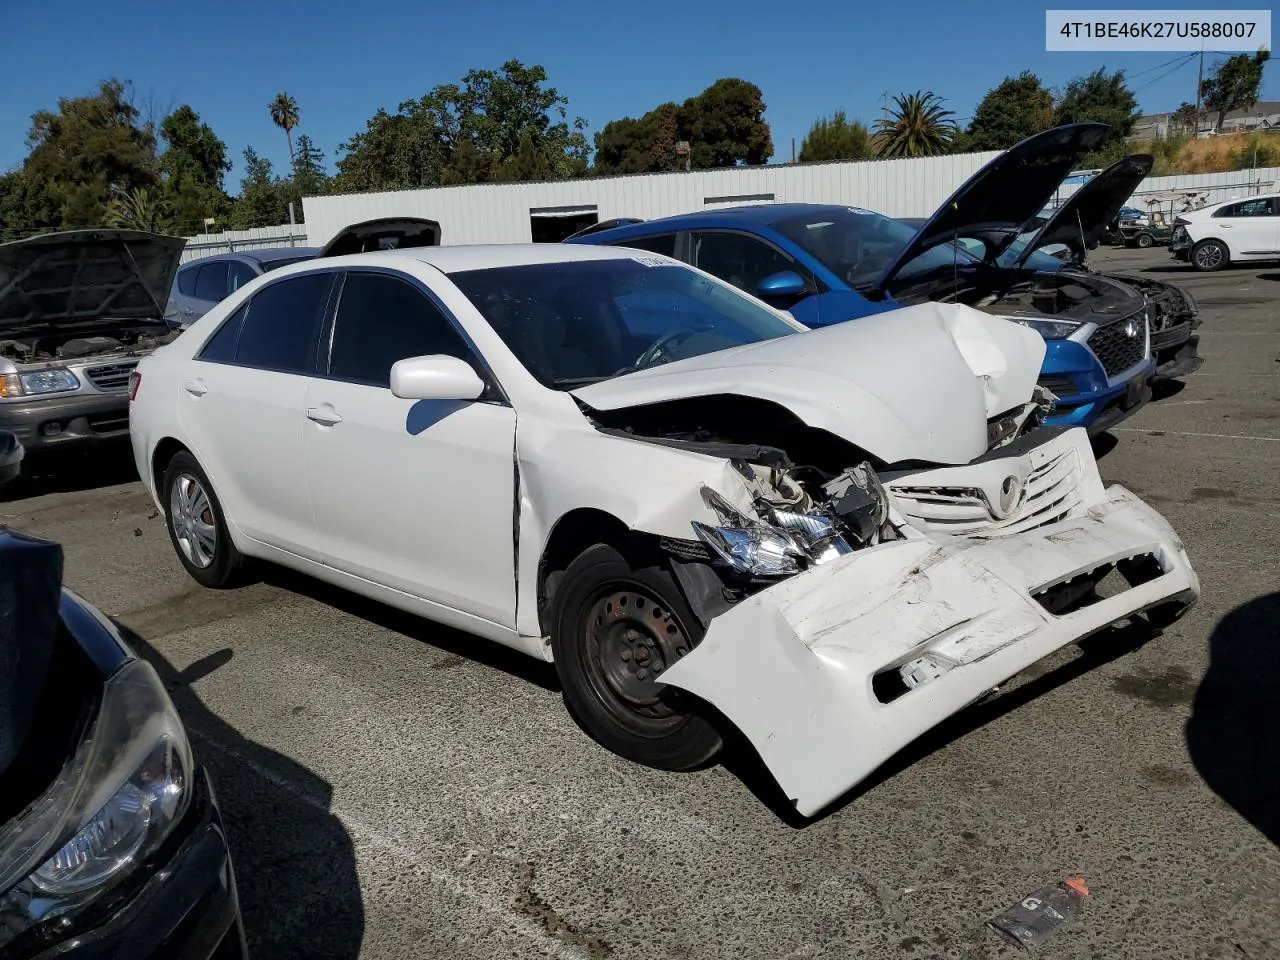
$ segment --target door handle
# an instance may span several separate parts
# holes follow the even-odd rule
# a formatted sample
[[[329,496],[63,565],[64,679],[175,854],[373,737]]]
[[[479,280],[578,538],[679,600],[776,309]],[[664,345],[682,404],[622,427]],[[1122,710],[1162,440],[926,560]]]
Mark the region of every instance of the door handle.
[[[306,414],[307,418],[319,424],[327,426],[331,426],[341,422],[343,418],[328,404],[324,404],[319,407],[311,407],[306,410]]]
[[[190,394],[196,397],[202,396],[207,392],[207,388],[201,379],[186,381],[183,385],[184,389]]]

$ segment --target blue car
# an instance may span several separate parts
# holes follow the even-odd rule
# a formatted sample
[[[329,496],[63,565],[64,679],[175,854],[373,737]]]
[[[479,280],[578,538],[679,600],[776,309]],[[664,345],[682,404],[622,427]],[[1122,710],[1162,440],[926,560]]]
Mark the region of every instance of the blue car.
[[[617,245],[661,253],[687,262],[788,311],[806,326],[820,327],[927,301],[959,301],[1024,324],[1041,333],[1048,345],[1040,382],[1059,399],[1049,424],[1084,426],[1095,435],[1131,415],[1149,400],[1155,367],[1149,326],[1156,309],[1141,289],[1085,270],[1064,269],[1063,260],[1037,252],[1046,245],[1073,245],[1067,227],[1082,222],[1077,212],[1098,204],[1098,191],[1080,190],[1046,221],[1036,219],[1061,181],[1106,134],[1106,125],[1090,123],[1061,126],[1024,140],[983,167],[919,228],[856,206],[790,203],[744,206],[647,221],[612,222],[578,232],[564,242]],[[1095,225],[1076,226],[1087,247],[1095,244],[1110,215]],[[1093,180],[1108,182],[1105,172]]]

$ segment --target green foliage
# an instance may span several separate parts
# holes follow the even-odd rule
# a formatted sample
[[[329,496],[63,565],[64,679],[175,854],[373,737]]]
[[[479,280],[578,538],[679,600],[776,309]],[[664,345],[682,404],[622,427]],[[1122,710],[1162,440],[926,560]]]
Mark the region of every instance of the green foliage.
[[[1170,122],[1172,130],[1195,132],[1196,120],[1196,109],[1194,105],[1185,101],[1172,113]]]
[[[1247,144],[1230,152],[1228,156],[1228,165],[1230,170],[1235,171],[1263,168],[1275,165],[1280,159],[1280,152],[1271,145],[1260,144],[1256,142]]]
[[[105,219],[106,225],[119,228],[173,235],[179,232],[177,212],[162,192],[153,192],[144,187],[131,191],[120,193],[108,203]]]
[[[538,65],[528,67],[513,58],[497,70],[470,70],[459,84],[440,84],[419,99],[403,102],[394,115],[380,109],[361,132],[342,144],[335,185],[339,191],[400,189],[454,183],[474,183],[500,179],[562,178],[585,174],[589,151],[583,118],[567,119],[567,99],[547,85],[545,69]]]
[[[996,87],[988,92],[976,108],[968,130],[969,136],[968,149],[974,151],[1003,150],[1034,134],[1050,128],[1054,122],[1054,107],[1052,94],[1044,87],[1039,77],[1028,70],[1015,77],[1007,77]]]
[[[951,111],[943,107],[943,99],[932,92],[917,92],[895,96],[893,108],[875,124],[876,155],[887,158],[934,156],[949,152],[951,142],[958,131]]]
[[[232,229],[244,229],[288,223],[288,203],[292,196],[292,183],[275,176],[271,162],[257,154],[251,146],[244,150],[245,174],[241,182],[240,194],[231,213],[228,226]]]
[[[1216,113],[1215,129],[1221,130],[1227,113],[1233,110],[1251,107],[1257,102],[1265,64],[1270,58],[1270,51],[1260,50],[1255,54],[1237,54],[1215,65],[1201,84],[1201,96],[1206,108]]]
[[[286,135],[291,161],[295,158],[292,139],[292,130],[298,125],[300,118],[300,110],[295,99],[284,92],[279,92],[268,105],[271,118],[273,123],[284,131]]]
[[[859,121],[848,122],[843,111],[838,111],[830,118],[821,118],[815,122],[802,142],[799,157],[800,162],[847,160],[859,160],[870,156],[869,135],[865,126]]]
[[[1172,175],[1178,172],[1176,168],[1179,155],[1191,138],[1186,133],[1175,133],[1163,139],[1142,144],[1140,149],[1135,145],[1129,144],[1129,152],[1143,152],[1150,153],[1154,160],[1151,176],[1161,176]]]
[[[1090,74],[1072,79],[1057,105],[1055,120],[1058,125],[1089,121],[1107,123],[1112,128],[1096,151],[1084,158],[1084,164],[1089,167],[1104,167],[1107,156],[1118,159],[1126,154],[1115,155],[1117,144],[1123,142],[1130,134],[1139,115],[1135,96],[1126,83],[1124,71],[1120,70],[1108,74],[1103,67]]]
[[[160,131],[167,147],[158,159],[164,188],[160,196],[173,211],[174,227],[184,234],[203,232],[205,218],[223,218],[230,209],[230,200],[223,190],[223,176],[231,167],[224,143],[190,106],[182,105],[162,121]]]
[[[40,111],[34,114],[28,140],[31,149],[21,168],[28,200],[23,209],[36,218],[22,223],[19,229],[27,231],[84,227],[102,224],[108,202],[118,193],[158,186],[160,174],[155,152],[156,138],[149,124],[142,123],[138,110],[127,100],[125,84],[115,79],[103,82],[95,95],[60,99],[57,111]]]
[[[595,136],[595,172],[601,174],[644,173],[683,169],[687,158],[676,155],[676,143],[683,141],[690,143],[689,166],[696,169],[766,163],[773,153],[770,129],[763,117],[765,106],[762,93],[756,85],[737,78],[721,78],[682,104],[664,103],[637,119],[625,117],[606,124]]]
[[[330,188],[330,179],[324,167],[324,154],[312,141],[308,135],[302,134],[298,139],[293,165],[293,185],[299,196],[319,196],[328,193]]]

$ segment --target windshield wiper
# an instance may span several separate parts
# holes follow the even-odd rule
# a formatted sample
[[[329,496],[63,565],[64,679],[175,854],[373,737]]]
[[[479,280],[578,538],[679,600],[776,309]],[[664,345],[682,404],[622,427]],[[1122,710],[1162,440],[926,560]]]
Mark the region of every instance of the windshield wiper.
[[[556,387],[576,387],[589,385],[607,380],[612,379],[614,375],[607,375],[603,376],[558,378],[552,379],[552,385]]]

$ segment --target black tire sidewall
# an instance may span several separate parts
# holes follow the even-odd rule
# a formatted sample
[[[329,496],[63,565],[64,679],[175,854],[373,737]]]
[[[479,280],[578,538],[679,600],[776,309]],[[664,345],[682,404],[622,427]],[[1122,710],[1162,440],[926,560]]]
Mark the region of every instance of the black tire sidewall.
[[[230,538],[220,502],[208,478],[195,458],[189,452],[183,451],[176,454],[166,467],[162,482],[161,497],[166,525],[175,554],[189,575],[201,585],[216,589],[234,585],[243,563],[241,556]],[[209,500],[212,510],[217,539],[213,562],[207,567],[202,568],[190,563],[182,552],[174,527],[170,505],[173,486],[179,475],[190,474],[198,479]]]
[[[722,739],[709,721],[696,710],[697,699],[675,687],[669,688],[668,705],[682,714],[682,719],[667,732],[659,734],[641,732],[642,722],[630,730],[600,701],[601,695],[588,672],[587,659],[590,655],[584,621],[590,599],[603,587],[611,583],[639,585],[662,601],[679,622],[682,629],[695,647],[702,637],[702,629],[671,575],[659,566],[633,566],[617,548],[601,544],[588,548],[568,567],[557,588],[553,606],[551,635],[554,660],[569,710],[593,738],[617,754],[644,765],[669,770],[689,769],[705,762],[719,751]]]
[[[1148,235],[1143,234],[1138,236],[1136,243],[1139,248],[1148,248],[1153,245],[1153,239]]]

